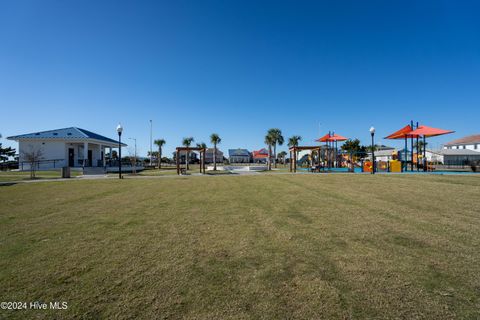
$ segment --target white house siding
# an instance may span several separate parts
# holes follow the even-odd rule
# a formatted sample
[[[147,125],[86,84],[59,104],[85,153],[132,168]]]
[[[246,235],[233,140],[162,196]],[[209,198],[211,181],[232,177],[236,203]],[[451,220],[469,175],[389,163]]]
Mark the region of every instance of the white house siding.
[[[24,154],[30,152],[33,150],[37,151],[40,150],[43,155],[41,160],[57,160],[61,159],[63,161],[55,162],[55,164],[52,162],[45,162],[41,164],[39,169],[47,169],[58,168],[67,165],[66,160],[68,157],[67,152],[65,146],[65,142],[61,141],[19,141],[19,157],[20,169],[29,170],[29,164],[24,162],[26,161]]]
[[[249,163],[250,161],[250,156],[230,156],[229,158],[229,162],[232,163]]]
[[[475,144],[457,145],[445,146],[444,149],[457,149],[461,150],[463,149],[475,151],[480,152],[480,143]]]
[[[89,143],[88,146],[88,150],[92,150],[92,166],[95,167],[97,166],[99,160],[101,160],[101,151],[100,145],[96,144],[93,144]],[[78,151],[79,152],[75,151],[75,155],[76,159],[85,160],[84,159],[84,145],[85,144],[81,143],[79,144],[73,144],[74,146],[76,145]],[[77,161],[78,160],[76,160],[75,165],[79,165]],[[86,154],[88,160],[88,151]],[[124,156],[122,153],[122,157]],[[67,146],[70,147],[72,146]]]
[[[74,167],[81,167],[84,159],[84,142],[69,142],[67,143],[63,141],[23,141],[19,141],[19,165],[21,170],[29,170],[30,168],[23,154],[32,150],[41,150],[42,154],[41,161],[37,168],[40,170],[47,170],[60,168],[69,165],[68,160],[68,148],[74,148]],[[92,150],[92,166],[97,167],[102,157],[101,153],[103,148],[98,144],[88,143],[88,150]],[[48,161],[50,160],[61,160],[59,161]]]
[[[427,150],[426,151],[426,157],[428,162],[441,163],[445,162],[444,161],[444,157],[442,153],[441,155],[440,152],[434,152]]]

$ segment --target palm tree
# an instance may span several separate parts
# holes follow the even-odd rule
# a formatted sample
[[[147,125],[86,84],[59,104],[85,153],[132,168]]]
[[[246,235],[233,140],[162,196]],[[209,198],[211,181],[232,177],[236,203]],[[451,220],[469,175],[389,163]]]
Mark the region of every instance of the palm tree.
[[[155,141],[154,139],[154,144],[158,146],[158,166],[160,170],[161,168],[162,150],[163,145],[167,142],[163,139],[156,139]]]
[[[280,129],[276,128],[271,128],[273,129],[268,130],[268,135],[270,135],[274,141],[273,146],[274,160],[273,158],[275,168],[277,167],[276,156],[276,148],[277,144],[279,145],[283,145],[284,141],[284,138]]]
[[[294,135],[288,139],[288,146],[291,147],[297,147],[302,139],[302,137],[297,135]],[[292,159],[289,160],[292,161]]]
[[[183,146],[189,148],[194,141],[194,138],[192,137],[186,137],[188,138],[184,138],[182,142]],[[186,150],[186,156],[185,160],[186,166],[186,170],[189,170],[189,154],[190,154],[189,150]],[[181,155],[177,154],[177,157]]]
[[[285,165],[285,158],[287,154],[287,152],[285,151],[281,151],[278,155],[279,158],[283,160],[282,161],[283,165]]]
[[[291,147],[298,146],[299,142],[303,139],[301,138],[303,137],[296,135],[293,136],[288,139],[288,146]]]
[[[268,160],[267,158],[268,164],[268,170],[271,170],[271,162],[272,146],[275,142],[275,138],[272,135],[268,134],[265,137],[265,143],[268,147]]]
[[[200,143],[198,143],[196,144],[197,148],[202,148],[206,149],[207,147],[206,143],[202,142]]]
[[[221,141],[221,139],[218,134],[214,133],[210,136],[211,143],[213,144],[214,148],[213,158],[214,166],[214,171],[218,170],[217,169],[216,164],[217,144],[219,144]]]
[[[417,152],[418,154],[422,154],[423,152],[424,145],[425,147],[429,144],[427,142],[424,144],[424,142],[420,140],[417,142],[415,142],[414,147],[418,150]]]

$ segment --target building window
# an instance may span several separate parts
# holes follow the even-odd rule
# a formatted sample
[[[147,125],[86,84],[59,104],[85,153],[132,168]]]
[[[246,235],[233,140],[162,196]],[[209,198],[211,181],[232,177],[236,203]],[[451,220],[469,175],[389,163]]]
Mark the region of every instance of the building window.
[[[463,149],[466,149],[466,145],[463,145]]]
[[[478,149],[478,144],[475,144],[474,147],[475,150]]]

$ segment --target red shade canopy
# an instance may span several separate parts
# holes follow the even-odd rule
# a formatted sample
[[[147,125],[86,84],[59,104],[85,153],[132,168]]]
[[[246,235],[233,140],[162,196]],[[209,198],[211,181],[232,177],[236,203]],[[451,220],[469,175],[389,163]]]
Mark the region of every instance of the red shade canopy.
[[[340,135],[334,134],[335,135],[331,136],[329,140],[332,141],[344,141],[349,139]]]
[[[327,142],[331,135],[330,134],[329,132],[328,134],[327,134],[324,136],[316,140],[316,141],[321,142]]]
[[[384,138],[385,139],[403,139],[406,137],[411,137],[412,128],[409,124],[401,129],[395,132]]]
[[[349,139],[340,135],[335,134],[331,135],[332,134],[326,134],[326,135],[316,140],[316,141],[320,142],[337,141],[345,141]]]
[[[419,126],[416,130],[412,130],[412,126],[408,125],[403,128],[389,135],[384,139],[403,139],[407,137],[418,137],[422,136],[429,137],[437,136],[445,134],[453,133],[454,131],[439,129],[426,126]]]
[[[417,129],[410,132],[409,135],[430,137],[442,135],[447,134],[454,133],[454,131],[441,129],[429,127],[427,126],[419,126]]]

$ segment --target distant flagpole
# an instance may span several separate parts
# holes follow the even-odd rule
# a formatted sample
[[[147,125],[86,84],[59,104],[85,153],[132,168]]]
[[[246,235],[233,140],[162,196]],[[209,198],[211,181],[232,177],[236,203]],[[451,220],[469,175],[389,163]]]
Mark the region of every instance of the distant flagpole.
[[[152,164],[152,120],[150,120],[150,167]]]

